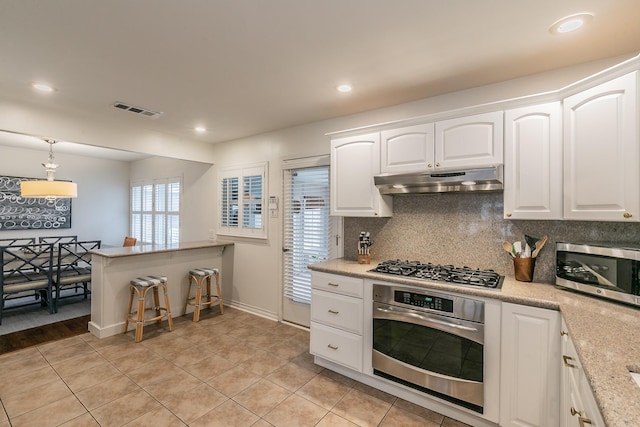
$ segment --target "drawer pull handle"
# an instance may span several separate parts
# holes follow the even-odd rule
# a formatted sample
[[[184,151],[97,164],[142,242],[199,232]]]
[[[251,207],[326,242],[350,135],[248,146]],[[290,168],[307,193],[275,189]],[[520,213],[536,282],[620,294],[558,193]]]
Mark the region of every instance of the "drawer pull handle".
[[[592,425],[592,421],[591,419],[580,416],[578,417],[579,425],[580,427],[584,427],[586,423],[587,424]]]
[[[329,287],[330,286],[337,287],[339,286],[339,284],[328,282]]]
[[[340,312],[336,311],[329,309],[328,312],[332,314],[340,314],[338,313]]]
[[[563,361],[565,366],[570,367],[577,367],[577,365],[573,364],[572,361],[574,360],[573,358],[569,356],[563,355]],[[576,414],[571,414],[574,415]]]
[[[338,348],[338,346],[334,346],[330,344],[328,344],[327,347],[333,350],[337,350]]]

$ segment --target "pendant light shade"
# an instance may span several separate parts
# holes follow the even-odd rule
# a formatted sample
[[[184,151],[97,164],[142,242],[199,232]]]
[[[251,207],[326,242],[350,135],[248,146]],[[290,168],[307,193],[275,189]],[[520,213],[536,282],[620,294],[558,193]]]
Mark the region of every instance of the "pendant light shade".
[[[20,183],[21,197],[26,198],[44,198],[50,202],[58,198],[77,198],[77,184],[72,182],[64,181],[55,181],[54,176],[55,172],[59,165],[54,163],[54,157],[52,148],[56,141],[49,139],[45,140],[49,145],[49,156],[47,162],[42,164],[45,168],[47,175],[47,180],[35,180],[23,181]]]

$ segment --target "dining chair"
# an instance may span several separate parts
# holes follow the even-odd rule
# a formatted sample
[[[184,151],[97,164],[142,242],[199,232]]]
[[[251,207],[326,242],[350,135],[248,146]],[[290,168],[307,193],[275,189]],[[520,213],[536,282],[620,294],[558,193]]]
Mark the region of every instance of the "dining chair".
[[[62,243],[70,243],[77,242],[78,240],[78,236],[76,235],[72,235],[68,236],[42,236],[38,238],[39,243],[51,243],[55,245]]]
[[[42,306],[47,307],[50,314],[53,314],[52,288],[53,244],[37,244],[6,247],[0,247],[0,261],[3,266],[3,273],[0,277],[0,291],[2,299],[0,303],[0,326],[2,321],[2,315],[5,300],[27,296],[32,290],[40,293]]]
[[[99,240],[85,241],[69,243],[59,243],[58,248],[55,276],[53,280],[53,285],[55,293],[54,306],[54,312],[58,312],[58,304],[62,290],[75,287],[82,285],[84,293],[84,299],[87,298],[90,292],[89,287],[91,280],[91,270],[92,250],[100,249],[101,243],[100,239]]]
[[[124,238],[123,247],[135,246],[137,241],[137,239],[136,238],[127,236],[127,237]]]
[[[28,238],[6,238],[0,239],[0,247],[7,246],[12,246],[31,245],[36,244],[36,239],[35,237],[32,237]]]

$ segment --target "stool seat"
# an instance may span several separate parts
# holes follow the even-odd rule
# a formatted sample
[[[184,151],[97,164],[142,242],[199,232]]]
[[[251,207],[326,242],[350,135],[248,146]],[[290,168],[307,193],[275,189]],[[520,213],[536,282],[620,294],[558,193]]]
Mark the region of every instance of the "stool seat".
[[[134,286],[144,287],[156,285],[166,284],[168,280],[166,276],[142,276],[144,277],[139,277],[135,279],[131,280],[130,284]]]
[[[215,268],[196,268],[198,269],[193,269],[189,271],[189,275],[195,276],[198,277],[205,277],[208,275],[218,275],[219,273],[219,269]]]
[[[194,268],[189,271],[189,288],[187,293],[187,297],[184,310],[186,315],[187,308],[190,304],[194,307],[193,318],[193,322],[199,322],[200,312],[203,307],[210,306],[218,302],[221,314],[224,314],[224,309],[222,301],[220,282],[219,280],[220,272],[218,268]],[[211,277],[215,277],[217,295],[213,295],[211,291]],[[194,297],[191,297],[191,288],[194,283],[196,290]],[[206,280],[206,293],[203,294],[203,286]]]
[[[173,331],[173,324],[167,288],[167,284],[168,280],[166,276],[149,275],[136,278],[130,281],[130,298],[128,312],[125,322],[124,329],[124,333],[127,334],[129,322],[136,322],[135,342],[139,342],[142,340],[143,328],[145,324],[152,322],[160,322],[166,317],[169,327],[169,331]],[[146,307],[146,296],[150,290],[153,294],[153,301],[154,305],[151,307]],[[165,306],[160,305],[158,289],[162,289],[164,294]],[[132,313],[134,295],[137,295],[137,313]],[[145,318],[144,311],[155,311],[155,316],[151,318]]]

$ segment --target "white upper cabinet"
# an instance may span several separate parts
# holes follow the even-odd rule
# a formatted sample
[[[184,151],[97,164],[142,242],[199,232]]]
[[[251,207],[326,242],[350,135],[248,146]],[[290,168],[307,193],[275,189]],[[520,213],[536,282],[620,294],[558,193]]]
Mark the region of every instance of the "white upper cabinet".
[[[640,217],[640,143],[638,133],[637,86],[638,72],[636,71],[566,98],[564,102],[564,215],[565,219],[616,221],[638,221]]]
[[[505,111],[505,131],[504,202],[504,217],[514,219],[542,219],[547,220],[562,219],[562,108],[560,102],[544,104]]]
[[[380,174],[380,133],[376,132],[368,134],[334,139],[331,142],[331,167],[330,200],[331,215],[361,217],[392,216],[392,201],[391,196],[382,196],[374,183],[374,175]]]
[[[429,123],[397,129],[382,131],[381,136],[381,172],[390,174],[425,171],[434,169],[434,123]]]
[[[435,127],[435,169],[452,169],[459,168],[480,167],[503,164],[503,111],[498,111],[436,122]]]

